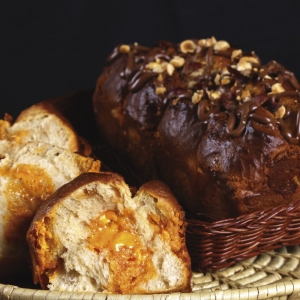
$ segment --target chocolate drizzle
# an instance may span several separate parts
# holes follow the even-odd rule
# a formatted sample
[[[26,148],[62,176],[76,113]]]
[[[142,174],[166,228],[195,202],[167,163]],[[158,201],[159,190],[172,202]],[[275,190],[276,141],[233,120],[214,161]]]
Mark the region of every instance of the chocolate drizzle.
[[[300,109],[297,113],[296,118],[296,124],[295,131],[294,135],[290,129],[288,129],[288,128],[282,119],[278,119],[277,122],[278,125],[281,130],[281,133],[283,136],[289,143],[298,145],[299,144],[300,134]]]
[[[272,128],[278,127],[283,137],[291,144],[300,144],[300,85],[293,73],[287,70],[280,64],[273,60],[262,67],[259,57],[253,52],[244,53],[240,50],[241,55],[231,58],[233,51],[237,49],[233,47],[215,50],[213,44],[201,46],[194,40],[195,45],[185,50],[181,47],[164,42],[153,48],[144,47],[137,44],[127,46],[128,52],[120,52],[120,46],[116,47],[107,60],[108,65],[126,54],[124,69],[119,75],[127,81],[128,91],[133,94],[141,90],[146,83],[152,80],[152,84],[157,87],[159,82],[160,91],[166,89],[163,96],[164,101],[173,100],[192,100],[193,94],[202,91],[202,95],[198,101],[197,116],[200,122],[206,123],[208,119],[221,113],[227,116],[225,131],[231,137],[235,138],[240,136],[244,133],[247,122],[251,120]],[[257,107],[262,107],[273,114],[267,117],[256,113]],[[176,65],[175,57],[184,60],[183,64]],[[296,115],[293,127],[289,121],[290,117]],[[148,63],[157,63],[158,68],[150,68]],[[284,114],[275,114],[284,105]],[[221,62],[215,62],[219,56]],[[157,77],[162,73],[161,79]]]
[[[203,99],[203,100],[199,102],[197,110],[197,115],[200,121],[206,122],[209,118],[211,116],[220,112],[220,106],[218,103],[215,107],[208,109],[208,108],[210,104],[208,100],[207,99]]]
[[[153,72],[147,72],[139,71],[132,79],[129,83],[129,91],[133,93],[134,93],[140,90],[144,85],[144,84],[152,78],[155,77],[157,77],[157,73]]]
[[[241,136],[243,133],[245,129],[247,121],[249,118],[250,113],[251,113],[257,109],[257,105],[254,105],[256,104],[250,102],[246,102],[245,104],[236,110],[235,110],[231,112],[226,125],[226,132],[229,136],[236,137]],[[237,117],[238,115],[240,120],[238,125],[236,128]]]

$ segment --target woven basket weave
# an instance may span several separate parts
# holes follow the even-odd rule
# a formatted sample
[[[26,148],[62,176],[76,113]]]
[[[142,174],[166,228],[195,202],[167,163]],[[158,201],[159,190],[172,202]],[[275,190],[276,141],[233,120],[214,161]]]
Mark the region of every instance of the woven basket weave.
[[[193,219],[187,219],[188,224],[187,233],[187,245],[192,261],[193,270],[198,271],[209,271],[232,266],[234,263],[283,246],[300,245],[300,199],[299,201],[258,212],[241,216],[237,218],[218,221],[212,223]],[[80,91],[50,100],[70,121],[78,133],[86,138],[92,145],[95,155],[108,165],[113,170],[122,174],[125,178],[128,184],[135,185],[141,184],[138,179],[131,173],[130,168],[113,155],[111,151],[98,139],[98,134],[92,107],[92,98],[93,90]]]
[[[143,299],[148,300],[163,299],[174,300],[181,299],[230,300],[238,299],[242,300],[263,299],[276,299],[280,300],[289,299],[289,300],[300,299],[300,246],[295,246],[289,248],[283,247],[278,251],[271,251],[239,262],[228,268],[213,272],[199,273],[193,273],[192,282],[192,293],[180,293],[149,295],[110,295],[99,293],[57,292],[52,292],[32,289],[22,288],[10,285],[6,285],[0,284],[0,300],[10,299],[39,300],[101,300],[112,300],[117,299],[132,300]]]
[[[187,239],[187,244],[193,264],[193,270],[213,270],[227,267],[238,261],[254,256],[260,253],[264,252],[284,246],[290,246],[300,243],[300,201],[251,214],[241,216],[237,218],[224,220],[211,223],[195,220],[188,220]]]

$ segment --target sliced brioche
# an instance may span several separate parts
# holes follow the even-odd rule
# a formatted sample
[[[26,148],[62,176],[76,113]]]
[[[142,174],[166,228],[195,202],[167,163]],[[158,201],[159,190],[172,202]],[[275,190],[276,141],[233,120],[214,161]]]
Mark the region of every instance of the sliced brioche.
[[[129,294],[148,293],[156,293],[172,291],[189,291],[191,274],[190,265],[190,260],[185,244],[185,230],[184,213],[167,186],[158,181],[152,181],[142,186],[133,198],[128,187],[121,176],[113,173],[89,173],[81,175],[61,188],[42,204],[30,226],[27,237],[32,259],[34,281],[41,284],[42,288],[46,289],[64,291],[85,291]]]
[[[41,203],[47,199],[51,194],[64,184],[75,178],[82,173],[91,171],[98,172],[100,168],[100,162],[77,154],[63,148],[45,143],[29,142],[19,149],[13,156],[8,154],[2,154],[0,161],[0,238],[0,280],[10,280],[10,276],[20,275],[21,267],[28,268],[28,259],[29,255],[26,240],[26,233],[30,223]],[[7,271],[3,267],[8,261],[12,261],[10,267]]]
[[[24,110],[18,117],[15,122],[11,122],[11,120],[0,120],[0,153],[4,153],[12,155],[15,155],[23,145],[30,141],[42,142],[58,146],[71,151],[83,154],[88,156],[90,150],[87,144],[83,143],[69,122],[54,106],[47,102],[41,102]]]

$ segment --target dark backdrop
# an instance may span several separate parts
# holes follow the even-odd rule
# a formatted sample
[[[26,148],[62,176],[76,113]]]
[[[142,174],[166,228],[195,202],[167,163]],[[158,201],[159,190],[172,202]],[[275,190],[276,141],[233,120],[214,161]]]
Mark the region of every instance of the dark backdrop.
[[[124,0],[73,1],[26,1],[0,0],[0,119],[6,111],[15,116],[24,108],[36,102],[80,89],[90,88],[94,86],[97,78],[101,72],[106,58],[117,44],[137,42],[150,46],[162,39],[178,42],[184,39],[193,38],[199,39],[214,36],[218,39],[224,39],[238,46],[244,50],[254,50],[261,58],[264,64],[273,58],[300,77],[300,27],[299,0],[273,1],[266,0],[256,1],[237,1],[155,0],[128,1]]]

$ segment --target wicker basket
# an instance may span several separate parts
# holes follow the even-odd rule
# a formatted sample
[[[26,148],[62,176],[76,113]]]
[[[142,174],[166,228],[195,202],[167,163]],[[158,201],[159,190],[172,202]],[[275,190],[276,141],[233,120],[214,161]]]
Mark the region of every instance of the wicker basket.
[[[187,219],[188,224],[187,233],[187,245],[192,260],[193,270],[198,271],[210,271],[228,267],[237,262],[280,247],[300,244],[300,199],[299,201],[285,205],[250,214],[244,215],[237,218],[224,220],[213,222],[206,222],[199,220],[191,219]],[[120,161],[99,139],[92,107],[92,98],[93,90],[80,91],[50,100],[70,121],[79,134],[86,138],[92,145],[95,155],[108,165],[113,170],[122,174],[125,178],[128,184],[135,185],[142,184],[133,175],[129,167],[124,164],[124,160]]]
[[[149,295],[109,295],[101,293],[58,292],[52,292],[0,284],[0,300],[10,299],[51,300],[98,300],[106,300],[121,299],[128,300],[147,299],[151,300],[160,299],[176,300],[181,299],[225,300],[238,299],[242,300],[261,299],[278,299],[282,300],[287,299],[291,300],[300,298],[300,247],[296,246],[289,248],[284,247],[277,251],[271,251],[239,262],[228,268],[213,272],[199,273],[194,273],[192,280],[192,293],[180,293]]]
[[[193,270],[213,270],[227,267],[238,261],[257,255],[257,254],[281,247],[295,245],[300,243],[300,201],[254,213],[241,216],[237,218],[224,220],[211,223],[195,220],[188,220],[187,239],[187,243],[193,264]]]

